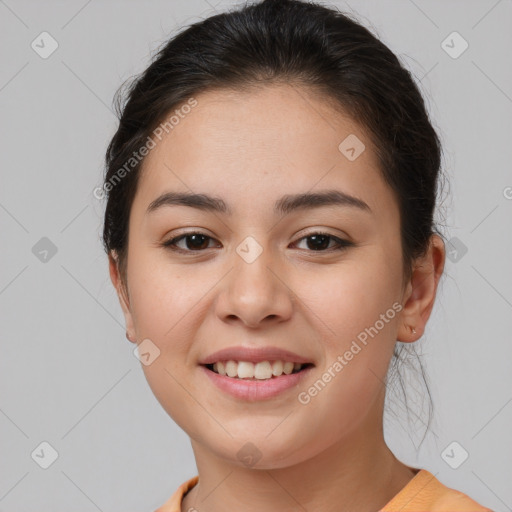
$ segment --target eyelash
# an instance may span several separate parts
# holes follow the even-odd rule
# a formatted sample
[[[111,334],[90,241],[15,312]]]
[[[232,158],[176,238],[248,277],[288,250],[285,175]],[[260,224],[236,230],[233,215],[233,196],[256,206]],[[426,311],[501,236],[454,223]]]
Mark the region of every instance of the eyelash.
[[[337,243],[338,247],[332,247],[328,249],[315,251],[316,250],[306,250],[313,253],[328,253],[332,251],[342,251],[350,247],[354,246],[354,243],[334,236],[325,232],[317,231],[319,232],[314,232],[302,237],[298,240],[299,242],[310,237],[318,235],[325,236]],[[181,240],[193,235],[200,235],[212,240],[214,239],[202,232],[189,232],[173,238],[161,244],[165,248],[174,252],[187,254],[188,253],[197,253],[205,251],[207,249],[198,249],[194,250],[178,248],[175,244]]]

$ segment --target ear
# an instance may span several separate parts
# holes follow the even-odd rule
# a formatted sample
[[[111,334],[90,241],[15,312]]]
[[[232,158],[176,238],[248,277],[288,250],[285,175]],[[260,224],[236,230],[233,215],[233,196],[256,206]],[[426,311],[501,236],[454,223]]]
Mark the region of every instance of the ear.
[[[119,268],[118,259],[115,251],[111,251],[108,257],[109,259],[109,271],[111,280],[116,290],[125,319],[126,329],[126,336],[129,341],[136,343],[135,331],[134,326],[133,318],[130,307],[129,297],[127,291],[127,284],[123,282]]]
[[[444,242],[439,235],[432,235],[429,248],[426,254],[415,261],[413,273],[406,289],[403,302],[404,306],[401,316],[401,323],[397,335],[397,341],[406,342],[414,342],[422,336],[434,305],[438,284],[444,268],[446,254]],[[415,329],[416,333],[412,333],[411,327]]]

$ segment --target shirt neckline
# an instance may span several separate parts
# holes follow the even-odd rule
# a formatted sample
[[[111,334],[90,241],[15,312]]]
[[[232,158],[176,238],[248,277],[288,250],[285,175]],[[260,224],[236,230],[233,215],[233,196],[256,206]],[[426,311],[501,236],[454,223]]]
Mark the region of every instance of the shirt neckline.
[[[409,467],[416,472],[406,485],[385,505],[378,512],[386,512],[396,505],[396,503],[403,501],[404,496],[407,492],[408,497],[412,494],[414,496],[418,493],[430,482],[436,477],[424,469]],[[200,476],[196,475],[188,480],[181,484],[178,490],[175,502],[176,510],[172,509],[165,509],[165,511],[172,512],[180,512],[183,500],[187,493],[193,489],[198,482]],[[161,512],[164,512],[163,508]]]

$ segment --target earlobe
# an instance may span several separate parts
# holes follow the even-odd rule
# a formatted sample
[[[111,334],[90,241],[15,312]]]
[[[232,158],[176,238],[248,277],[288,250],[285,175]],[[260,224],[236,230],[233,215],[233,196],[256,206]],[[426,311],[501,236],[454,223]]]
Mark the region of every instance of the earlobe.
[[[418,325],[413,324],[411,325],[407,324],[405,320],[404,320],[398,331],[397,336],[397,340],[404,343],[408,343],[416,341],[422,336],[422,328]]]
[[[414,326],[409,326],[405,325],[405,328],[407,332],[407,338],[403,339],[398,340],[400,341],[405,342],[413,342],[420,338],[422,334],[419,334]]]

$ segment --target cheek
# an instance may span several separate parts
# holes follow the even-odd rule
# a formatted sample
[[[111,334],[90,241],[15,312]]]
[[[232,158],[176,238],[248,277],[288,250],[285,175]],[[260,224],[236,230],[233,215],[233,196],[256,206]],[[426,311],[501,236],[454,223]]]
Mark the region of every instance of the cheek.
[[[201,307],[198,302],[208,288],[206,283],[193,278],[187,269],[180,273],[178,266],[174,266],[156,259],[142,256],[134,259],[137,263],[132,266],[130,277],[131,307],[137,332],[140,338],[150,338],[163,350],[169,350],[169,341],[172,340],[172,350],[179,352],[182,348],[181,343],[183,327],[186,323],[187,316],[192,314],[196,307]]]
[[[308,315],[320,339],[318,344],[323,346],[325,359],[321,361],[322,369],[327,373],[318,386],[324,396],[318,400],[314,399],[318,408],[333,406],[331,411],[318,411],[318,415],[327,414],[337,417],[335,424],[351,422],[365,413],[381,391],[396,340],[397,310],[401,306],[397,300],[399,283],[396,279],[396,271],[375,251],[373,255],[347,260],[336,270],[332,269],[323,275],[317,274],[313,277],[305,273],[295,285],[307,307]]]
[[[396,278],[396,269],[392,268],[382,259],[368,254],[363,258],[358,255],[346,260],[336,268],[330,268],[325,271],[312,273],[303,272],[293,285],[293,288],[306,305],[305,311],[315,323],[321,338],[329,341],[328,351],[337,353],[349,349],[351,341],[358,338],[364,341],[365,335],[369,329],[376,339],[382,340],[381,346],[386,344],[383,340],[393,338],[396,321],[396,312],[392,307],[399,296],[399,283]],[[377,333],[371,327],[376,327]]]

